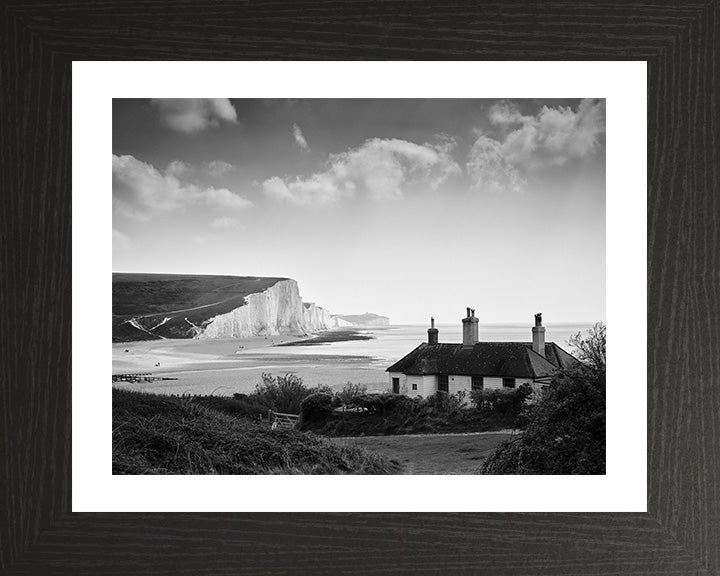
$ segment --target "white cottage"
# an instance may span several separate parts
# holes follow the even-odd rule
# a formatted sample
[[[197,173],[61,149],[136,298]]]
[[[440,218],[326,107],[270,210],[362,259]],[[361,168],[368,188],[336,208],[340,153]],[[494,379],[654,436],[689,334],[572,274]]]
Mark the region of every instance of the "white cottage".
[[[555,373],[560,369],[568,369],[578,365],[578,360],[554,343],[545,341],[545,329],[542,325],[542,314],[535,314],[535,325],[532,329],[532,342],[478,342],[478,320],[473,309],[467,308],[467,315],[463,320],[463,344],[439,343],[433,318],[428,333],[428,342],[422,344],[387,369],[393,392],[426,397],[440,391],[452,394],[462,390],[469,392],[474,390],[512,388],[528,383],[536,390],[549,383]]]

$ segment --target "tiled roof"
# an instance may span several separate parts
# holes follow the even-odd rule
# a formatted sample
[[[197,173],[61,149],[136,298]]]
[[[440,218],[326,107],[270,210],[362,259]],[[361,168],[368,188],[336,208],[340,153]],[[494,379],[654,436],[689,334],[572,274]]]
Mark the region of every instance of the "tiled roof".
[[[545,343],[545,358],[532,350],[532,343],[518,342],[479,342],[470,347],[459,344],[422,344],[390,367],[386,371],[413,375],[432,374],[442,374],[532,378],[539,378],[552,375],[559,368],[569,368],[577,364],[577,360],[553,342]]]

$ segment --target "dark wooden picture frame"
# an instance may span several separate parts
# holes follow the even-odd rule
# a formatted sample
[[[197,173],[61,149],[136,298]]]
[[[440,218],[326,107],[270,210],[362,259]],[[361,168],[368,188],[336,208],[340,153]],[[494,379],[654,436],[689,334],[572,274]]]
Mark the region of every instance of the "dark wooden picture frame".
[[[0,395],[0,573],[5,574],[162,574],[411,573],[540,575],[683,574],[720,574],[720,150],[720,6],[718,0],[610,2],[401,2],[369,1],[331,2],[143,1],[87,3],[6,0],[0,7]],[[141,60],[225,59],[240,60],[334,59],[393,60],[646,60],[648,72],[648,513],[614,514],[90,514],[71,513],[71,65],[73,60]]]

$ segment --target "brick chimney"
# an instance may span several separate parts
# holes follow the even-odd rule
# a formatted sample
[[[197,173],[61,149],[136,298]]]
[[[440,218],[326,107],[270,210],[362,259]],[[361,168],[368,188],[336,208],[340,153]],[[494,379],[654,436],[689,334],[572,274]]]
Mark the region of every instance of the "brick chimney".
[[[545,357],[545,329],[542,325],[542,313],[537,313],[535,316],[535,324],[532,329],[532,347],[534,351],[544,357]]]
[[[475,317],[475,310],[468,308],[466,310],[467,316],[462,319],[463,327],[463,346],[472,346],[478,342],[478,318]]]
[[[427,330],[428,336],[428,344],[438,344],[438,330],[435,326],[435,322],[434,317],[431,317],[431,327]]]

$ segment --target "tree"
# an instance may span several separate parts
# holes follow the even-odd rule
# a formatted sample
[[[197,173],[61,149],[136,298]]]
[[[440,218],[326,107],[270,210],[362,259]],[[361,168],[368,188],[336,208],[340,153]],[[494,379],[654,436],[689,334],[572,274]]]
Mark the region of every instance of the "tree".
[[[583,363],[579,368],[559,372],[551,383],[549,389],[536,405],[527,406],[523,414],[524,419],[527,423],[523,433],[516,439],[501,445],[483,465],[483,474],[605,474],[606,415],[605,408],[605,324],[597,323],[585,336],[577,335],[572,343],[578,357]]]
[[[606,326],[604,322],[599,322],[589,329],[585,335],[579,332],[572,336],[569,340],[569,344],[578,360],[595,370],[600,370],[604,372],[606,367]]]

